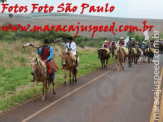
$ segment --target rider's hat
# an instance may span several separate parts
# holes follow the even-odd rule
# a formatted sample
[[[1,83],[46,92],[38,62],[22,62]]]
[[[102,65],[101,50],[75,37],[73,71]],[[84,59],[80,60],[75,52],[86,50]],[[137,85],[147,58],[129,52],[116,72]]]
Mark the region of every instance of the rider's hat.
[[[131,40],[134,40],[134,38],[131,38]]]
[[[121,40],[124,40],[124,38],[122,37],[118,38]]]
[[[44,39],[44,43],[49,43],[49,40],[48,39]]]
[[[70,40],[73,40],[73,37],[70,36],[66,39]]]
[[[105,43],[109,41],[105,40]]]

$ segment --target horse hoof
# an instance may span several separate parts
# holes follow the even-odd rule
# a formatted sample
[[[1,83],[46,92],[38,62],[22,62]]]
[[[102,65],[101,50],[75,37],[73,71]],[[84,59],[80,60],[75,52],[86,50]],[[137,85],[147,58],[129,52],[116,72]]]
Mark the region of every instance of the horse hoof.
[[[45,100],[45,98],[42,98],[42,102],[46,101]]]
[[[56,93],[57,92],[53,91],[53,95],[56,95]]]
[[[66,82],[64,82],[64,85],[66,85]]]

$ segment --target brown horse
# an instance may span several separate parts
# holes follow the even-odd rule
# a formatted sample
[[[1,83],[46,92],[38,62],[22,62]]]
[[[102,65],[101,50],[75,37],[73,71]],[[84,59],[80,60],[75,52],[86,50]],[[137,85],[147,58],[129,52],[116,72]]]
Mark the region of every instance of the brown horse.
[[[118,46],[116,50],[115,51],[116,57],[117,55],[118,67],[118,72],[120,69],[124,69],[125,57],[125,53],[123,49],[121,49],[123,48]]]
[[[108,60],[110,57],[109,53],[108,55],[107,52],[105,49],[101,48],[102,49],[98,49],[98,57],[99,57],[101,61],[102,67],[103,68],[107,67],[108,61]]]
[[[68,69],[69,73],[69,80],[70,84],[72,82],[74,82],[72,83],[77,82],[77,73],[78,69],[76,69],[76,63],[77,62],[73,61],[72,57],[73,55],[70,51],[66,52],[63,52],[62,50],[62,67],[64,70],[64,77],[65,79],[64,84],[66,84],[66,76],[67,76],[66,72]]]
[[[112,46],[111,48],[112,58],[116,55],[115,54],[116,46]]]
[[[141,58],[141,50],[140,52],[139,48],[136,48],[137,53],[135,54],[134,58],[134,62],[136,65],[139,59],[140,56]]]
[[[42,90],[43,92],[42,97],[42,101],[45,101],[45,99],[47,95],[47,83],[49,88],[51,82],[48,82],[48,76],[46,66],[44,62],[37,58],[33,58],[31,62],[32,69],[31,74],[35,76],[35,80],[34,91],[34,100],[36,100],[37,96],[37,86],[38,82],[42,82],[43,84],[43,90]],[[55,89],[54,82],[52,82],[53,88],[53,92],[54,96],[56,94]]]
[[[129,49],[128,60],[128,66],[131,67],[132,67],[132,63],[134,58],[134,51],[131,45],[129,45],[128,51]]]

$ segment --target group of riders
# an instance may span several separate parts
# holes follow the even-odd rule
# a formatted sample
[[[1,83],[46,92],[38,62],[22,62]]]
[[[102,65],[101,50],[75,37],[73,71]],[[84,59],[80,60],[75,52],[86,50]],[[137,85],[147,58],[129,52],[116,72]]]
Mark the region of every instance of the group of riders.
[[[124,61],[121,62],[125,62],[127,56],[128,58],[129,67],[131,67],[133,61],[136,65],[139,58],[140,58],[141,62],[145,62],[145,57],[148,57],[148,62],[151,62],[154,56],[154,54],[156,50],[154,45],[156,45],[156,42],[153,40],[146,41],[142,41],[138,42],[135,38],[129,38],[129,41],[127,42],[124,41],[126,40],[122,37],[120,37],[118,42],[114,41],[112,41],[106,40],[102,46],[103,47],[98,50],[99,58],[101,59],[102,67],[106,67],[107,65],[108,59],[110,56],[111,53],[113,58],[115,56],[116,60],[117,58],[117,49],[118,51],[120,47],[123,50],[124,54]],[[161,39],[157,44],[157,46],[160,51],[160,54],[163,47],[163,45]],[[106,51],[102,53],[104,53],[106,52],[106,56],[100,52],[101,51],[99,50],[103,50]],[[104,56],[101,56],[102,55]]]
[[[144,51],[149,48],[151,49],[154,49],[154,40],[149,41],[145,42],[146,41],[137,42],[135,38],[130,38],[128,43],[127,41],[127,46],[129,49],[130,45],[133,49],[140,49]],[[127,50],[126,52],[127,48],[126,49],[125,44],[126,42],[125,42],[123,37],[119,38],[119,40],[117,44],[116,41],[111,41],[111,42],[108,40],[106,40],[102,46],[102,48],[106,50],[108,54],[109,52],[110,54],[110,52],[115,50],[117,47],[118,46],[123,47],[124,50],[127,54]],[[154,54],[153,50],[151,50],[153,52]]]
[[[37,52],[40,57],[42,61],[44,61],[48,70],[49,77],[51,81],[54,81],[55,73],[57,69],[58,71],[58,66],[56,64],[52,59],[53,59],[54,50],[53,49],[49,44],[50,43],[48,39],[44,39],[44,44],[42,46],[38,47],[37,46],[38,51],[39,52]],[[67,38],[68,42],[66,43],[65,44],[62,40],[61,43],[66,49],[66,52],[69,51],[71,55],[70,55],[73,61],[75,66],[76,66],[76,69],[78,69],[78,57],[76,51],[76,44],[73,40],[73,36],[72,38],[71,36]],[[112,52],[112,57],[114,54],[115,49],[116,51],[117,46],[123,47],[123,50],[127,53],[128,53],[126,48],[125,47],[125,42],[123,37],[122,37],[118,39],[120,40],[119,41],[117,45],[116,41],[112,41],[106,40],[104,44],[102,46],[103,49],[105,49],[108,55]],[[144,41],[138,43],[135,38],[130,38],[129,42],[128,43],[128,47],[130,46],[135,49],[136,48],[141,48],[142,50],[146,50],[148,48],[153,48],[153,45],[154,41],[149,41],[145,43]],[[36,81],[35,80],[35,75],[33,74],[34,77],[33,78],[32,82]]]
[[[54,80],[55,76],[55,72],[58,70],[58,66],[57,65],[54,61],[53,59],[54,53],[53,47],[51,45],[50,47],[50,42],[48,39],[44,39],[43,44],[42,46],[36,47],[34,48],[37,48],[37,52],[40,57],[41,60],[39,61],[43,62],[44,66],[42,67],[44,71],[42,74],[40,69],[40,72],[38,69],[30,73],[33,75],[33,79],[32,82],[37,81],[39,76],[40,81],[41,80],[40,78],[46,75],[43,90],[44,95],[43,100],[45,100],[46,93],[45,92],[46,87],[45,82],[48,81],[50,81],[47,83],[52,83],[53,85],[53,92],[55,95]],[[147,51],[150,49],[153,54],[155,53],[151,50],[154,48],[153,45],[154,42],[152,41],[145,42],[143,41],[140,43],[139,43],[133,38],[132,37],[128,43],[128,49],[124,46],[126,45],[123,37],[122,37],[120,38],[118,43],[115,41],[110,42],[109,40],[105,41],[105,42],[99,50],[98,49],[98,54],[101,49],[110,57],[111,52],[113,54],[111,55],[117,57],[119,53],[116,55],[115,51],[118,49],[122,49],[125,54],[129,57],[130,49],[135,49],[134,53],[139,53],[135,51],[142,50]],[[71,36],[67,38],[68,42],[66,43],[65,44],[63,40],[60,40],[62,46],[63,46],[67,49],[63,52],[62,53],[62,67],[60,68],[64,69],[65,77],[65,84],[66,82],[66,70],[69,70],[70,72],[70,76],[69,74],[70,79],[70,83],[71,83],[71,73],[73,73],[73,80],[72,82],[76,82],[76,75],[78,68],[79,59],[77,55],[76,48],[77,50],[76,44],[73,40],[73,36],[72,38]],[[64,54],[66,54],[67,61],[63,61]],[[105,64],[104,68],[106,66],[108,61],[108,56],[107,58],[107,62],[102,64],[102,65]],[[36,88],[37,82],[35,82],[35,92],[36,90]],[[39,67],[39,62],[37,62],[37,66]],[[69,69],[65,68],[66,67],[67,67],[69,66]],[[71,64],[71,66],[69,65],[68,64]],[[119,60],[118,63],[119,65]],[[120,52],[122,52],[121,50]],[[67,66],[66,65],[67,62]],[[34,93],[36,94],[36,92]],[[35,94],[34,96],[36,96]],[[101,61],[102,63],[102,60]]]
[[[127,48],[128,47],[131,46],[133,48],[142,48],[140,49],[154,48],[153,43],[154,45],[154,43],[153,39],[152,41],[149,41],[145,42],[146,41],[137,42],[135,38],[130,38],[128,44]],[[117,44],[116,41],[111,41],[111,42],[108,40],[106,40],[102,46],[103,49],[106,49],[107,52],[113,51],[112,50],[117,48],[117,46],[125,47],[123,46],[125,46],[125,42],[123,37],[119,38],[119,40]]]

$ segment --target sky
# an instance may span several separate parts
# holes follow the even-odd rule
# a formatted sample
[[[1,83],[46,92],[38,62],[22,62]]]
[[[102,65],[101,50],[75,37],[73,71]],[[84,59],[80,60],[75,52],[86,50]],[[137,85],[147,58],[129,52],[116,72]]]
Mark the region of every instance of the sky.
[[[89,13],[88,10],[90,9],[85,9],[84,14],[90,15],[105,16],[110,17],[114,17],[133,18],[142,18],[159,19],[163,19],[163,0],[88,0],[90,1],[86,0],[15,0],[7,0],[7,3],[9,3],[9,5],[16,5],[14,4],[23,5],[27,5],[28,7],[28,12],[30,13],[32,9],[31,6],[31,4],[35,3],[39,3],[40,5],[44,5],[46,4],[54,6],[55,8],[62,3],[72,3],[72,5],[74,5],[78,6],[78,10],[74,13],[78,15],[81,11],[81,7],[80,7],[82,3],[87,3],[91,5],[100,6],[105,6],[106,3],[109,3],[110,6],[115,6],[115,8],[113,12],[111,14],[110,12],[104,13]],[[2,11],[2,7],[0,4],[0,11]],[[55,13],[57,9],[54,9],[54,11]]]

